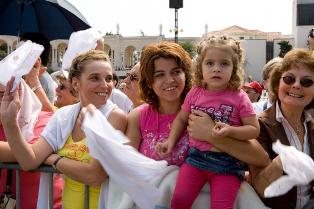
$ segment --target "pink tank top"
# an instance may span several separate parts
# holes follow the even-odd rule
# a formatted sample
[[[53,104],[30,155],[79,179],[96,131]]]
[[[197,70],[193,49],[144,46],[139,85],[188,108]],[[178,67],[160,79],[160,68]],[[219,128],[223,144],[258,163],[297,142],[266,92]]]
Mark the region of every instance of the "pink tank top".
[[[163,157],[160,156],[155,150],[156,143],[165,141],[168,137],[170,130],[171,124],[175,118],[177,114],[164,115],[166,114],[159,114],[154,107],[150,105],[145,104],[141,106],[140,115],[140,120],[141,142],[139,150],[143,154],[148,157],[157,160],[166,160],[169,165],[181,165],[184,161],[186,157],[188,149],[188,135],[186,130],[183,132],[174,149],[173,152]]]

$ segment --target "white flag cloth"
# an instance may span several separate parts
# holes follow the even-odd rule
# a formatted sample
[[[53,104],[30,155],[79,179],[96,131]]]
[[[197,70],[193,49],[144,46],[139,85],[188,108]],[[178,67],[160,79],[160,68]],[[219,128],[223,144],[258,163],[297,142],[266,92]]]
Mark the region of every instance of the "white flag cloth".
[[[34,43],[30,41],[26,41],[26,42],[2,60],[0,62],[0,83],[5,86],[12,76],[16,77],[13,86],[12,91],[15,90],[15,89],[20,82],[22,76],[29,73],[38,58],[43,51],[44,47],[38,44]]]
[[[25,82],[22,78],[20,87],[21,89],[21,93],[20,97],[21,107],[18,113],[17,118],[18,123],[21,130],[21,132],[25,140],[28,141],[32,140],[34,136],[34,128],[37,121],[38,116],[41,111],[42,105],[38,98],[30,88]]]
[[[66,78],[68,77],[68,71],[70,68],[73,60],[76,56],[80,54],[88,51],[95,48],[97,45],[97,40],[101,39],[103,35],[98,31],[93,28],[90,28],[85,30],[74,32],[72,33],[69,40],[68,47],[63,57],[61,70],[62,70]]]
[[[99,110],[96,110],[92,116],[88,111],[85,116],[82,127],[86,136],[86,140],[90,153],[95,159],[99,160],[101,164],[108,174],[110,179],[116,182],[134,201],[141,209],[152,209],[161,197],[160,191],[154,186],[148,182],[148,181],[162,173],[163,169],[167,167],[167,161],[156,161],[143,155],[131,146],[123,144],[129,141],[121,132],[113,128]],[[111,208],[107,206],[107,209]]]
[[[273,145],[273,149],[280,157],[283,167],[284,172],[288,175],[284,175],[276,180],[267,187],[264,192],[265,197],[273,197],[282,195],[286,193],[293,187],[299,185],[305,185],[310,183],[314,178],[314,162],[311,157],[302,152],[297,150],[294,146],[290,146],[282,145],[278,139]]]

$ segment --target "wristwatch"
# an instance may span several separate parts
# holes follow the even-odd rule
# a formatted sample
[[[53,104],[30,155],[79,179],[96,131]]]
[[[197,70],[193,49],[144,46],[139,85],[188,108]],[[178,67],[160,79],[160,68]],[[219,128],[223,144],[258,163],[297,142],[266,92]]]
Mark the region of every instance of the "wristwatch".
[[[65,156],[59,156],[52,164],[51,166],[56,170],[57,170],[57,166],[56,168],[58,162]]]

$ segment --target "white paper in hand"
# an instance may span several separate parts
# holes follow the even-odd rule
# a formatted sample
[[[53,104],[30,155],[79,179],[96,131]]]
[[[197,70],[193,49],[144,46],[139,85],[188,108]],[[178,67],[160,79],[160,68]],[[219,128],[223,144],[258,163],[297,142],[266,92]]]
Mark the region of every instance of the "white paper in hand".
[[[82,127],[86,136],[86,141],[91,155],[99,161],[111,179],[123,189],[123,191],[127,192],[137,205],[142,209],[149,209],[153,208],[161,196],[160,191],[154,186],[148,182],[150,180],[163,172],[163,170],[167,165],[167,161],[156,161],[143,155],[132,147],[123,143],[130,141],[121,132],[113,128],[99,110],[96,110],[92,116],[88,111],[85,115]]]
[[[291,146],[282,145],[278,139],[273,145],[273,149],[280,157],[283,167],[284,172],[288,175],[282,176],[267,187],[264,192],[265,197],[274,197],[282,195],[286,193],[293,187],[299,185],[305,185],[311,182],[314,178],[314,162],[311,157],[302,152],[298,151],[295,147]]]
[[[30,41],[26,41],[26,42],[6,57],[0,62],[0,82],[2,85],[6,85],[7,83],[11,78],[14,75],[15,79],[12,90],[10,91],[14,91],[17,86],[20,82],[22,76],[29,73],[38,58],[43,51],[44,47],[38,44],[34,43]]]

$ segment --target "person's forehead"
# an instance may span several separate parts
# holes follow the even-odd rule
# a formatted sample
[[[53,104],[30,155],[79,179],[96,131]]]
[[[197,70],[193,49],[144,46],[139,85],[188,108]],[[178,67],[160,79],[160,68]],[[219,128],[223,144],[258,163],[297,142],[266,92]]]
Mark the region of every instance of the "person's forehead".
[[[82,75],[97,74],[108,74],[112,75],[113,73],[113,71],[110,63],[102,60],[95,60],[92,62],[86,63],[85,67],[84,65],[84,71],[83,69]]]

